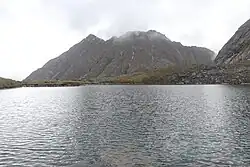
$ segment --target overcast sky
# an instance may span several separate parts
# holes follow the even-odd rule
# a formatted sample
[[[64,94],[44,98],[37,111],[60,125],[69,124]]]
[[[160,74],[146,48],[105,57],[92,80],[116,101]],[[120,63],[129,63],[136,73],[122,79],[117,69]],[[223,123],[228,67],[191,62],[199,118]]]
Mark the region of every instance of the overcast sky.
[[[50,59],[58,56],[63,52],[76,43],[80,41],[90,33],[94,34],[101,38],[106,39],[114,35],[118,36],[127,31],[138,30],[148,30],[153,29],[165,34],[169,38],[174,41],[178,41],[185,45],[190,45],[203,46],[218,52],[231,36],[234,34],[238,27],[250,18],[250,0],[0,0],[0,54],[1,58],[0,63],[0,76],[22,80],[34,70],[42,66]]]

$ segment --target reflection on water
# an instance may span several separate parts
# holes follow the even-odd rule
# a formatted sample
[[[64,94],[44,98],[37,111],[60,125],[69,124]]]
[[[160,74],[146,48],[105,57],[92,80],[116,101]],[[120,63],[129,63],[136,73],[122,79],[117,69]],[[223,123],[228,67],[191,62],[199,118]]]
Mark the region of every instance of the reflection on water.
[[[248,166],[250,162],[250,115],[249,110],[250,88],[241,86],[234,87],[230,86],[86,86],[75,88],[23,88],[0,91],[0,166],[68,166],[82,161],[86,165],[97,164],[105,166],[119,166],[123,167],[138,166],[227,166],[233,165],[238,166]]]

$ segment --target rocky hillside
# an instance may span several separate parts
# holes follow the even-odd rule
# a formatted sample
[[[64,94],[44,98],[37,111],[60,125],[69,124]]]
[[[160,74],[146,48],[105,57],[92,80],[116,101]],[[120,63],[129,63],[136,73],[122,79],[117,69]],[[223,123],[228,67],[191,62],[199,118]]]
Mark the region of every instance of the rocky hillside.
[[[173,72],[168,72],[160,73],[160,75],[155,75],[154,73],[151,77],[144,78],[143,83],[150,84],[246,84],[250,84],[250,20],[249,20],[241,26],[231,38],[224,46],[218,54],[215,60],[215,65],[205,66],[195,66],[192,68],[188,68],[184,70],[180,70],[179,71],[177,67]]]
[[[218,55],[215,60],[216,64],[218,65],[225,64],[232,64],[243,61],[248,60],[250,60],[250,20],[247,21],[247,22],[242,25],[232,37],[224,46],[218,54]]]
[[[211,63],[215,53],[208,49],[199,47],[190,47],[184,46],[180,43],[171,41],[164,34],[151,30],[146,32],[129,32],[119,37],[114,37],[106,41],[93,35],[90,35],[58,57],[49,61],[41,68],[35,71],[25,79],[26,81],[35,80],[70,80],[89,78],[97,78],[117,76],[125,74],[131,74],[136,72],[145,71],[161,68],[165,68],[169,65],[173,65],[184,66],[188,64],[207,64]]]
[[[228,84],[232,85],[239,84],[243,84],[250,83],[250,65],[249,63],[247,64],[237,64],[222,66],[209,66],[203,65],[199,66],[195,66],[191,68],[183,70],[177,70],[169,72],[166,72],[154,75],[154,74],[149,77],[145,77],[142,81],[141,83],[144,84],[152,84],[175,85],[192,84],[190,85],[197,84]]]

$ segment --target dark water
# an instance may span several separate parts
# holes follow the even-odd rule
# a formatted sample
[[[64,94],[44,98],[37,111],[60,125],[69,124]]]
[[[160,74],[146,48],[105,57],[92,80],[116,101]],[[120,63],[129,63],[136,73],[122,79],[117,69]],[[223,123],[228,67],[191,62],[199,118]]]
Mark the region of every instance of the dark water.
[[[75,88],[23,88],[0,91],[0,166],[22,166],[27,167],[32,166],[70,166],[81,161],[87,164],[99,164],[109,166],[119,166],[123,167],[140,166],[250,166],[250,87],[214,86],[87,86]]]

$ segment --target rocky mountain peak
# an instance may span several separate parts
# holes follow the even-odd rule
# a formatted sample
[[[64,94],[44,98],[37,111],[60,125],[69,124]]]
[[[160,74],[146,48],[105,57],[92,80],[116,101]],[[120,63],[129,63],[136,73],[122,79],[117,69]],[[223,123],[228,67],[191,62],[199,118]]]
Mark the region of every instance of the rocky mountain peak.
[[[86,38],[86,39],[90,39],[89,40],[98,38],[98,37],[92,34],[89,34]]]
[[[165,35],[161,33],[156,31],[157,30],[150,30],[146,32],[148,33],[147,34],[149,38],[154,39],[161,39],[170,41],[170,39],[165,36]]]
[[[92,34],[89,34],[85,39],[84,38],[82,42],[87,42],[85,41],[90,42],[104,42],[104,40]]]
[[[118,41],[123,41],[140,40],[163,40],[170,41],[165,35],[154,30],[150,30],[146,32],[142,31],[130,31],[122,35],[117,38],[113,38]]]
[[[164,35],[154,30],[150,30],[146,32],[138,31],[130,31],[119,37],[113,37],[106,41],[99,38],[92,34],[88,36],[82,41],[72,47],[67,51],[58,57],[49,61],[41,68],[33,72],[26,80],[72,80],[86,78],[97,78],[118,76],[126,74],[132,74],[136,72],[140,72],[157,69],[158,68],[165,68],[169,65],[179,65],[184,63],[197,64],[206,64],[212,62],[209,51],[204,51],[198,48],[191,48],[181,45],[176,45]]]

